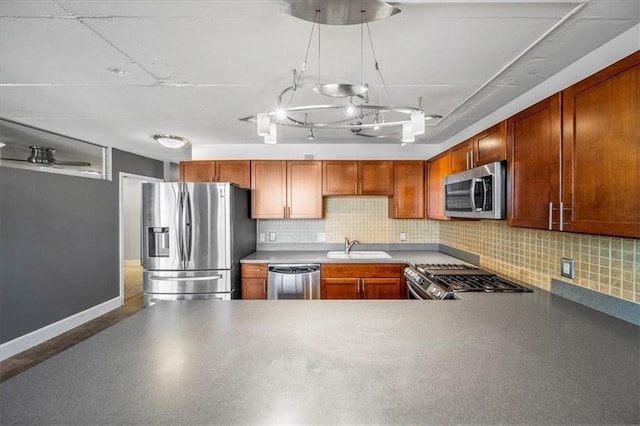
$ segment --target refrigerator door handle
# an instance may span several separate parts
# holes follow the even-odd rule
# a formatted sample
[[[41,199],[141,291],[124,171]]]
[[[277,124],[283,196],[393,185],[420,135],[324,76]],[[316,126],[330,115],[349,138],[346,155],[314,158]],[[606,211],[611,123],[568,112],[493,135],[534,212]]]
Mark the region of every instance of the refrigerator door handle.
[[[190,277],[169,277],[153,275],[149,276],[149,280],[160,281],[208,281],[219,280],[223,278],[223,276],[219,274],[217,275],[206,276]]]
[[[186,237],[184,241],[185,247],[185,261],[191,261],[192,242],[193,236],[192,215],[191,200],[190,195],[188,191],[185,192],[186,197],[185,202],[186,211],[184,217],[184,225]]]
[[[183,220],[184,210],[184,193],[181,189],[178,193],[178,224],[177,228],[178,234],[178,256],[180,261],[185,261],[184,246],[184,224]]]

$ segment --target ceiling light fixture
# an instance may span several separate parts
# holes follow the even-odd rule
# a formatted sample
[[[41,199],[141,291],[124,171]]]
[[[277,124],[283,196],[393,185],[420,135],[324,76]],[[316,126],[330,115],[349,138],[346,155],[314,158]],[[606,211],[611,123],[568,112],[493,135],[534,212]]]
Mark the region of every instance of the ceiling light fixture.
[[[399,13],[399,9],[381,0],[327,0],[320,2],[313,0],[294,0],[282,11],[293,16],[313,23],[305,56],[300,73],[295,69],[292,70],[292,84],[284,89],[278,96],[276,110],[240,118],[241,121],[256,123],[257,134],[264,137],[265,143],[276,143],[275,127],[280,126],[309,129],[307,140],[314,138],[312,130],[323,129],[349,129],[353,135],[374,138],[396,137],[401,130],[401,141],[406,142],[415,142],[415,136],[425,134],[425,119],[435,122],[443,117],[437,114],[426,114],[422,108],[422,98],[418,97],[418,107],[396,107],[393,103],[379,65],[370,32],[369,22],[386,18]],[[327,82],[322,82],[320,70],[320,24],[335,25],[345,25],[360,24],[360,75],[362,80],[359,84]],[[388,105],[373,105],[369,103],[370,95],[370,87],[364,80],[363,66],[365,34],[368,38],[375,70],[380,83],[379,88],[388,101]],[[333,98],[333,102],[308,105],[296,105],[292,102],[297,91],[309,88],[323,96]],[[306,82],[303,79],[307,66],[309,54],[315,32],[317,32],[318,58],[318,74],[316,83]],[[348,98],[348,103],[340,103],[336,100]],[[353,120],[354,115],[358,117],[357,121]]]
[[[167,148],[173,149],[177,149],[181,148],[190,143],[187,139],[180,137],[172,135],[164,134],[157,134],[152,136],[158,143]]]

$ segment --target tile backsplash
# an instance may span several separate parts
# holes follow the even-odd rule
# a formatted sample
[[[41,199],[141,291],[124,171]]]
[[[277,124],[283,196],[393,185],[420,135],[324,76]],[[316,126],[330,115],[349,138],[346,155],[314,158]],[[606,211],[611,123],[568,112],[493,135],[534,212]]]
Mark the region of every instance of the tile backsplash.
[[[469,221],[399,220],[388,218],[387,197],[325,197],[325,218],[313,220],[258,220],[258,233],[264,233],[268,242],[269,232],[275,232],[277,243],[321,243],[323,236],[326,243],[342,243],[345,237],[369,244],[400,243],[400,233],[406,233],[406,243],[439,243],[481,256],[481,266],[548,290],[553,278],[640,304],[640,240],[516,228],[507,226],[505,221]],[[575,278],[571,279],[560,276],[560,261],[562,257],[573,259],[575,263]]]

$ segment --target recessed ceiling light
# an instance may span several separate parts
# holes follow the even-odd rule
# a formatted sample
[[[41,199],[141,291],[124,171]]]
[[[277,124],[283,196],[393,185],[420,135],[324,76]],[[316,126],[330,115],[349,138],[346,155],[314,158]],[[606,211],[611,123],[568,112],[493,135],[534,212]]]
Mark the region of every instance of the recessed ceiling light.
[[[187,139],[180,137],[172,135],[164,134],[157,134],[152,136],[158,143],[167,148],[173,149],[177,149],[181,148],[190,143]]]

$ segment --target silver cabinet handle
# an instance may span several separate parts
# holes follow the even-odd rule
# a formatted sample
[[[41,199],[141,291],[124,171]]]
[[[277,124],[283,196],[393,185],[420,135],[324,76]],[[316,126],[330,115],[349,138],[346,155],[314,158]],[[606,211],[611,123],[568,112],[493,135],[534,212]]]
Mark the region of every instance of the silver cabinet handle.
[[[551,201],[549,204],[549,210],[548,217],[549,215],[548,222],[548,229],[551,230],[552,230],[553,222],[553,204]]]
[[[222,275],[207,276],[197,277],[168,277],[152,275],[148,278],[156,281],[209,281],[222,279]]]
[[[560,205],[559,220],[559,230],[562,231],[563,231],[564,213],[564,211],[563,202],[560,202],[559,207]]]

